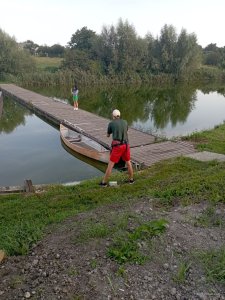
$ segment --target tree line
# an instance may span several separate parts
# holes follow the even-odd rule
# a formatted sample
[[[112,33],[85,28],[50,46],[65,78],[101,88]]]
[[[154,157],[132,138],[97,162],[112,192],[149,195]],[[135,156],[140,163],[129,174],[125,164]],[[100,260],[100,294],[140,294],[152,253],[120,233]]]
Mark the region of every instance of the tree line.
[[[153,76],[161,76],[172,77],[175,81],[189,76],[203,65],[207,65],[214,66],[221,69],[225,69],[225,47],[219,49],[215,44],[211,44],[204,48],[197,44],[197,36],[193,33],[189,34],[184,28],[178,35],[174,26],[165,24],[158,35],[155,39],[150,32],[143,38],[137,35],[135,28],[126,21],[120,19],[116,26],[103,26],[100,35],[85,27],[81,28],[74,33],[66,47],[57,44],[52,46],[40,46],[29,40],[23,43],[19,44],[12,38],[0,29],[0,79],[5,74],[15,75],[34,72],[35,66],[32,55],[56,57],[62,57],[62,63],[59,71],[64,73],[67,71],[76,74],[87,74],[98,77],[106,76],[109,79],[118,76],[124,79],[135,78],[139,80],[144,80]]]

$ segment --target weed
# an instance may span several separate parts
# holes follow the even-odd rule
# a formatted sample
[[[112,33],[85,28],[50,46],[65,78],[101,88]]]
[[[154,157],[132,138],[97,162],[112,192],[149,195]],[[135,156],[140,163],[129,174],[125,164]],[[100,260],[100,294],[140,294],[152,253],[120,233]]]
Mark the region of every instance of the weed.
[[[115,232],[122,231],[127,228],[130,219],[138,219],[136,218],[138,217],[133,214],[129,213],[113,214],[110,211],[110,214],[105,214],[103,220],[91,219],[87,221],[83,221],[80,225],[80,230],[79,237],[74,241],[79,242],[87,242],[91,239],[100,238],[105,238],[108,236],[112,236]]]
[[[10,287],[12,288],[16,288],[21,285],[24,281],[24,278],[23,277],[18,275],[14,275],[11,279],[9,285],[10,283]]]
[[[211,281],[225,282],[225,248],[222,248],[218,250],[214,250],[203,252],[198,254],[198,256],[203,264],[204,267],[206,272],[207,278]]]
[[[207,227],[212,226],[222,226],[224,223],[224,221],[221,216],[217,215],[216,212],[215,207],[211,206],[209,206],[200,216],[195,219],[194,225],[197,226]]]
[[[113,286],[111,278],[108,276],[107,275],[107,280],[108,280],[111,288],[113,292],[114,295],[116,291],[115,290],[114,286]]]
[[[89,223],[89,226],[88,226],[83,230],[79,236],[78,241],[81,242],[87,241],[91,239],[98,238],[102,238],[107,237],[110,233],[111,232],[110,227],[105,224],[101,223],[93,224],[94,223]]]
[[[118,270],[117,273],[118,276],[124,277],[126,273],[126,269],[122,266],[120,265]]]
[[[147,257],[143,255],[140,251],[139,242],[142,240],[148,239],[158,235],[164,232],[166,227],[167,221],[163,220],[155,220],[143,224],[138,227],[132,232],[126,232],[121,235],[116,237],[112,246],[108,250],[108,256],[116,260],[119,264],[123,264],[127,262],[142,264],[146,261]]]
[[[188,272],[190,268],[191,264],[192,263],[189,263],[183,262],[179,265],[177,273],[173,278],[174,281],[178,283],[183,283],[187,278]]]
[[[96,259],[92,259],[90,263],[91,268],[94,269],[97,267],[97,260]]]
[[[70,276],[74,276],[78,275],[78,271],[73,267],[72,267],[68,269],[68,275]]]

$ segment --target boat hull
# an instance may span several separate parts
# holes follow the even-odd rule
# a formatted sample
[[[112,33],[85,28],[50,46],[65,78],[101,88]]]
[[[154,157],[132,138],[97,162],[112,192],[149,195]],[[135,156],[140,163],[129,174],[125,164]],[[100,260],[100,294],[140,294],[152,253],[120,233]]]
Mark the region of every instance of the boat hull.
[[[105,148],[101,145],[95,141],[79,133],[68,128],[61,124],[60,125],[60,135],[63,142],[69,149],[82,155],[90,158],[104,163],[108,163],[110,154],[110,151]]]

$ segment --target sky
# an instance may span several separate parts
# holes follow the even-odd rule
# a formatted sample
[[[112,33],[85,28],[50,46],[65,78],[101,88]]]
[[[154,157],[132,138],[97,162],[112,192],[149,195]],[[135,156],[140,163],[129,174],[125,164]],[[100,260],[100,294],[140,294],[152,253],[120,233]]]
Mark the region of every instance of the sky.
[[[155,38],[160,35],[160,31],[165,24],[174,26],[178,35],[183,27],[189,34],[196,33],[198,44],[204,47],[211,43],[217,44],[218,47],[225,47],[225,36],[224,32],[225,24],[225,0],[122,0],[17,0],[0,0],[0,29],[9,35],[15,38],[17,42],[23,42],[27,40],[31,40],[39,45],[46,45],[51,46],[55,44],[66,46],[75,32],[85,26],[100,35],[103,26],[117,25],[120,18],[133,26],[139,36],[144,37],[147,33],[151,33]]]

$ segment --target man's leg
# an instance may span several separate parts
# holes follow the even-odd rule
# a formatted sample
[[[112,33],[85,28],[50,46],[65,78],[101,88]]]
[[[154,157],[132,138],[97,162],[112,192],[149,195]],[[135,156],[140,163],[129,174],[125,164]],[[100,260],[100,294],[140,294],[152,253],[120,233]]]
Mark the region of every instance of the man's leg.
[[[129,180],[133,180],[133,169],[131,161],[130,160],[126,162],[128,170],[129,178]]]
[[[103,178],[102,183],[107,183],[109,176],[110,176],[115,163],[111,161],[109,161],[105,174]]]

